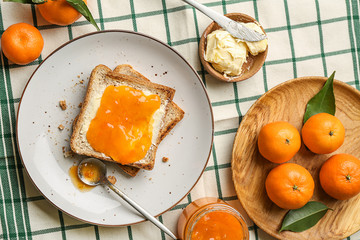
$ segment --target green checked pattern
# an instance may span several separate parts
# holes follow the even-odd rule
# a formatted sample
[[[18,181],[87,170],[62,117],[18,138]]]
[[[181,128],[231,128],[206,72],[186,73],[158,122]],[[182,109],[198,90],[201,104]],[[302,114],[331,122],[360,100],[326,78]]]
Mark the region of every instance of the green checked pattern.
[[[118,29],[132,30],[150,35],[165,42],[181,53],[198,72],[206,87],[212,104],[215,120],[215,133],[212,153],[204,174],[189,195],[175,207],[158,218],[175,233],[177,220],[183,208],[195,199],[206,196],[214,196],[225,200],[240,211],[245,217],[248,223],[251,239],[272,239],[249,219],[238,201],[231,178],[231,154],[233,141],[239,124],[249,108],[260,96],[273,87],[287,80],[304,76],[327,76],[336,70],[336,79],[343,81],[360,90],[360,30],[359,9],[360,5],[358,0],[304,0],[300,1],[286,0],[198,0],[204,4],[221,13],[242,12],[254,17],[262,24],[269,37],[269,51],[267,59],[261,70],[249,80],[237,83],[226,83],[215,80],[203,69],[198,57],[198,43],[203,31],[211,21],[201,13],[179,0],[88,0],[88,6],[101,30]],[[2,2],[0,6],[0,27],[1,33],[10,25],[19,22],[26,22],[35,26],[40,30],[45,40],[45,47],[39,59],[25,66],[13,65],[1,54],[0,98],[0,239],[102,239],[122,239],[126,240],[155,239],[170,239],[152,224],[147,222],[128,227],[108,228],[94,226],[80,222],[57,210],[37,191],[24,171],[16,144],[16,114],[20,97],[29,77],[42,60],[60,45],[78,36],[95,31],[94,27],[83,18],[70,26],[62,27],[48,24],[42,18],[34,6]],[[351,240],[360,239],[360,232],[346,238]]]

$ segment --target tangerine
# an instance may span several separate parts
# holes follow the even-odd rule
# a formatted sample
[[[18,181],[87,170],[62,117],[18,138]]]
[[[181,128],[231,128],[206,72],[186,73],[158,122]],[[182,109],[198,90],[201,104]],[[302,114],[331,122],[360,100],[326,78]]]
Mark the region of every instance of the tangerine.
[[[339,148],[343,144],[345,136],[345,129],[343,125],[340,120],[336,117],[330,114],[326,113],[319,113],[314,115],[307,120],[303,126],[302,131],[302,138],[304,143],[309,149],[311,151],[318,154],[327,154],[333,152]]]
[[[17,23],[8,27],[4,32],[1,37],[1,44],[2,50],[5,56],[11,61],[17,64],[21,65],[25,65],[33,61],[39,57],[42,51],[44,45],[44,41],[42,36],[39,30],[33,26],[29,24],[25,23]]]
[[[287,122],[283,121],[278,121],[267,124],[261,128],[258,138],[258,146],[260,154],[265,158],[272,162],[277,163],[283,163],[290,160],[299,150],[301,146],[301,139],[300,135],[298,131],[294,126]]]
[[[73,23],[81,17],[82,15],[65,0],[48,0],[47,2],[40,4],[36,5],[41,15],[44,19],[50,23],[57,25],[64,26],[69,25]],[[86,3],[87,3],[87,0],[82,0]]]
[[[296,209],[301,207],[305,205],[311,198],[313,194],[314,190],[314,182],[313,178],[307,169],[297,164],[293,163],[284,163],[272,169],[269,173],[266,179],[265,184],[267,194],[271,201],[281,208],[286,209]]]
[[[360,160],[353,156],[349,154],[336,154],[325,161],[320,170],[319,176],[321,185],[323,189],[327,194],[336,199],[341,200],[345,200],[350,198],[356,195],[360,192]]]

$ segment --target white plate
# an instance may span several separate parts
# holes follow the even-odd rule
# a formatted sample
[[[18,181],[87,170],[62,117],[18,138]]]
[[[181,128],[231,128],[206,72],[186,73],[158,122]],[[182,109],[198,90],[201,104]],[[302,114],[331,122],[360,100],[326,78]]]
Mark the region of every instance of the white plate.
[[[160,215],[174,206],[189,193],[200,177],[206,166],[211,151],[214,127],[211,105],[203,84],[196,72],[182,56],[169,46],[149,36],[129,31],[103,31],[89,34],[75,39],[61,46],[40,64],[31,77],[25,89],[19,105],[17,124],[17,138],[19,150],[24,166],[33,182],[43,195],[59,209],[76,218],[94,224],[112,226],[129,225],[145,220],[119,198],[111,194],[103,187],[97,187],[88,192],[81,192],[72,184],[68,172],[69,168],[79,162],[79,156],[64,158],[63,147],[68,152],[72,121],[79,112],[79,105],[83,100],[91,71],[97,64],[104,64],[111,68],[124,63],[132,65],[134,68],[153,81],[176,89],[174,100],[185,112],[184,118],[163,141],[158,148],[155,167],[152,171],[141,170],[135,178],[128,177],[112,164],[108,164],[108,174],[117,177],[117,186],[154,216]],[[62,111],[59,106],[59,100],[67,100],[68,110]],[[170,158],[167,163],[160,161],[164,156]],[[62,132],[58,128],[60,123],[66,127]]]

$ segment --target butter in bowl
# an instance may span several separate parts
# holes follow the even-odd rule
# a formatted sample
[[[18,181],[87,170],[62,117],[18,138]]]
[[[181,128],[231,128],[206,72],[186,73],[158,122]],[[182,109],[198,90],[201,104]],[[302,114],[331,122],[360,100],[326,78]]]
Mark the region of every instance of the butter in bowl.
[[[213,22],[205,30],[200,40],[199,49],[200,60],[207,72],[217,79],[226,82],[235,82],[244,80],[249,78],[259,71],[265,61],[268,49],[268,40],[266,39],[255,42],[249,42],[243,41],[234,37],[225,30],[220,27],[217,23]],[[264,30],[260,24],[250,16],[240,13],[231,13],[226,15],[224,15],[238,22],[242,22],[245,26],[258,32],[265,34]]]

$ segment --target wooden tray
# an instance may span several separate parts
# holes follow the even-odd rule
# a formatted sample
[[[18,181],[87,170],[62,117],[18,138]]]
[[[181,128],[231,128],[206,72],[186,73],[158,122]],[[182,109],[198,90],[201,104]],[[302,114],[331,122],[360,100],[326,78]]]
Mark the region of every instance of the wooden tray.
[[[278,233],[283,219],[287,211],[280,208],[271,202],[266,193],[265,186],[265,179],[270,170],[278,165],[265,160],[259,153],[257,145],[257,137],[260,130],[266,123],[282,120],[290,122],[300,131],[307,102],[321,89],[327,78],[321,77],[304,77],[288,81],[275,87],[259,98],[249,110],[240,125],[235,138],[232,155],[232,167],[233,179],[238,198],[247,213],[254,223],[270,235],[280,239],[342,239],[354,233],[360,229],[360,194],[348,200],[342,201],[336,200],[330,197],[322,190],[318,177],[321,164],[329,157],[337,153],[348,153],[360,158],[360,92],[354,88],[340,81],[334,81],[334,90],[336,102],[336,116],[341,120],[346,130],[345,142],[334,154],[318,155],[311,152],[302,144],[300,151],[289,162],[298,163],[309,170],[315,180],[315,189],[312,200],[319,201],[325,204],[334,210],[328,212],[315,226],[305,231],[298,233],[287,231]]]

